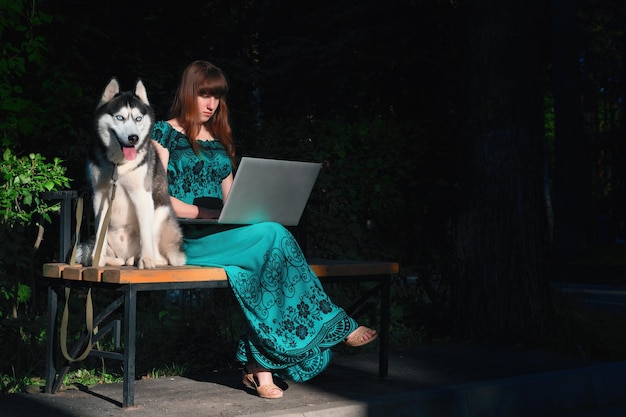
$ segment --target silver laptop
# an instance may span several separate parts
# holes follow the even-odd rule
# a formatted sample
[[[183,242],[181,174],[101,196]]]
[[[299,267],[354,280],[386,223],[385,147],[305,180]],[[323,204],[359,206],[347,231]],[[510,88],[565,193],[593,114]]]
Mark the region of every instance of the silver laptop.
[[[243,157],[240,163],[228,196],[218,219],[180,219],[182,224],[252,224],[267,221],[277,222],[285,226],[296,226],[299,222],[321,168],[320,163],[281,160],[247,157]]]

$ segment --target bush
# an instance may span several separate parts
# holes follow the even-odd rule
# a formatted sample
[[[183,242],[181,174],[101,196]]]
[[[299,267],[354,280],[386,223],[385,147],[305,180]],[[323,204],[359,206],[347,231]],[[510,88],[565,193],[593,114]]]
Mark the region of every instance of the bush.
[[[51,221],[50,212],[58,212],[60,207],[58,203],[51,205],[41,197],[42,193],[56,190],[62,188],[69,188],[70,179],[65,176],[66,168],[62,166],[60,158],[54,158],[53,163],[45,163],[45,157],[39,154],[31,153],[26,157],[19,158],[12,153],[10,149],[6,149],[3,154],[3,163],[0,169],[0,174],[6,183],[0,194],[0,208],[2,215],[1,224],[11,228],[31,225],[36,218],[43,218],[47,223]]]
[[[3,161],[0,167],[0,175],[4,185],[0,190],[0,337],[4,342],[0,347],[0,374],[10,373],[15,381],[23,380],[22,376],[41,364],[41,360],[44,356],[42,348],[45,340],[45,322],[37,310],[35,270],[35,254],[43,237],[43,223],[51,221],[50,214],[59,211],[59,204],[50,204],[42,198],[42,193],[69,187],[70,180],[65,176],[65,169],[58,158],[48,164],[40,154],[30,154],[24,157],[18,157],[7,148],[2,155]],[[10,390],[10,386],[4,381],[5,388]]]

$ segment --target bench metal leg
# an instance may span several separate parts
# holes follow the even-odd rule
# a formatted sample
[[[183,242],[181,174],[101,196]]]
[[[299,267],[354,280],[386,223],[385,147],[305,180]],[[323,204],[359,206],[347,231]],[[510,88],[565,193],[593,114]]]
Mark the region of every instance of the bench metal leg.
[[[380,291],[381,314],[379,350],[379,377],[384,378],[388,376],[389,350],[389,337],[391,317],[390,309],[391,303],[391,276],[387,276],[382,279]]]
[[[134,285],[130,284],[125,287],[124,339],[124,357],[123,364],[124,368],[123,395],[122,408],[134,406],[134,392],[135,370],[135,353],[136,321],[137,291]]]
[[[64,287],[57,285],[48,285],[48,301],[47,312],[48,316],[45,373],[46,385],[43,392],[54,394],[60,389],[64,379],[70,369],[70,363],[65,360],[65,365],[57,370],[55,367],[55,355],[59,345],[58,330],[58,289]],[[120,320],[113,320],[104,326],[100,324],[105,320],[123,304],[125,300],[125,296],[120,296],[112,302],[95,317],[93,322],[94,328],[99,328],[99,332],[93,336],[92,346],[111,332],[115,340],[116,345],[119,345]],[[87,332],[83,332],[70,350],[69,348],[69,353],[72,357],[76,357],[82,350],[81,349],[87,341],[89,336]],[[94,349],[90,352],[90,356],[98,356],[123,361],[124,357],[122,354],[114,352],[102,352]]]
[[[56,370],[54,364],[55,349],[56,343],[58,296],[56,292],[50,284],[48,288],[47,313],[48,317],[46,353],[45,376],[46,383],[44,390],[45,393],[53,393],[53,386],[56,376]]]
[[[380,306],[379,325],[379,376],[381,379],[388,376],[389,351],[389,337],[391,318],[391,275],[373,275],[371,276],[360,276],[356,278],[356,282],[376,282],[376,285],[363,294],[358,300],[354,302],[350,307],[346,308],[346,312],[352,317],[356,319],[368,310],[363,307],[367,301],[378,294]],[[332,276],[327,276],[323,278],[332,283],[340,283],[347,279],[338,279]]]

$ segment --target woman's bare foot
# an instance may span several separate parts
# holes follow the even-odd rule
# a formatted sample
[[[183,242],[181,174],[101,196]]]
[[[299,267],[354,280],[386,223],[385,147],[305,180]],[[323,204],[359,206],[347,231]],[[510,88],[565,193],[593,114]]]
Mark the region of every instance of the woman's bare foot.
[[[349,346],[353,347],[357,347],[362,346],[371,342],[375,340],[378,336],[377,332],[374,330],[364,326],[360,326],[354,331],[346,338],[345,343]]]

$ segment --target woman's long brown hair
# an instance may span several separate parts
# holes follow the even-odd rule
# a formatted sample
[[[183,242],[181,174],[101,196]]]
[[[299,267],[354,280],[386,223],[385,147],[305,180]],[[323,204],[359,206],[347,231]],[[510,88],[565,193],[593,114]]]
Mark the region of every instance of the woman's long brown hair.
[[[229,121],[226,96],[228,92],[228,82],[225,75],[220,68],[206,61],[194,61],[184,71],[170,110],[170,118],[176,118],[183,129],[194,152],[198,155],[198,147],[196,139],[200,129],[197,124],[198,118],[196,100],[198,96],[212,96],[220,100],[219,105],[215,112],[205,125],[210,134],[225,147],[234,167],[235,164],[235,146]]]

